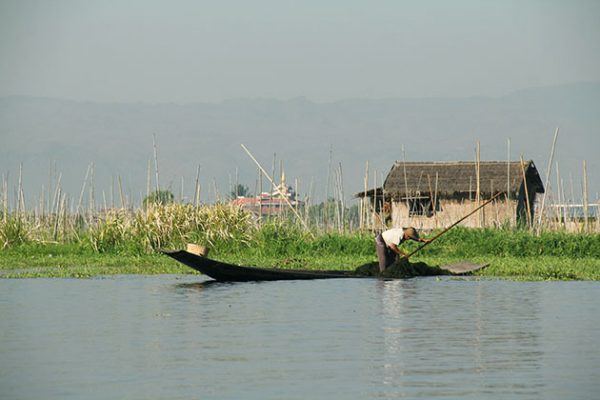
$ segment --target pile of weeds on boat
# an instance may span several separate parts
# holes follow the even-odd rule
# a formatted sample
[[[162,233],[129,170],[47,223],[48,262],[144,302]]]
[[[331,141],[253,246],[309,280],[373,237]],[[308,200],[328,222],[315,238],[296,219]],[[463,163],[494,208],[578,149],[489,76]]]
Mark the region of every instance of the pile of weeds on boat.
[[[398,258],[394,263],[389,266],[382,272],[380,272],[378,261],[364,264],[355,269],[355,274],[362,276],[369,276],[390,279],[401,279],[410,278],[418,276],[428,276],[445,275],[449,273],[436,266],[431,266],[423,262],[411,262],[405,258]]]

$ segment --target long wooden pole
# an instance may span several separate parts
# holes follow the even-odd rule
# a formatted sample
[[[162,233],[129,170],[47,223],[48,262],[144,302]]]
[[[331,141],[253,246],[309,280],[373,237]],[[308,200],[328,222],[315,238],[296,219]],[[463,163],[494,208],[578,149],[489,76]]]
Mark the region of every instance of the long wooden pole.
[[[367,159],[365,166],[364,187],[364,195],[360,203],[361,207],[360,214],[360,228],[361,230],[365,229],[368,209],[367,206],[367,201],[366,201],[368,189],[368,173],[369,163]]]
[[[555,147],[559,130],[557,126],[555,133],[552,144],[550,157],[549,159],[544,188],[545,188],[542,198],[541,206],[539,212],[537,231],[538,235],[542,226],[544,210],[546,195],[548,191],[549,184],[549,180],[551,175],[551,170],[555,151]]]
[[[529,197],[527,180],[526,173],[524,167],[524,162],[522,154],[520,158],[521,163],[521,167],[523,179],[524,191],[527,209],[527,216],[526,221],[527,219],[528,228],[531,228],[532,224],[531,217],[531,212],[532,210]]]
[[[510,185],[510,136],[507,140],[507,179],[506,194],[507,192],[506,199],[506,217],[510,228],[512,225],[512,216],[513,215],[510,199],[511,190]]]
[[[157,197],[160,196],[159,175],[159,170],[157,152],[156,138],[156,134],[153,134],[153,140],[154,160],[155,169],[156,187]]]
[[[200,167],[201,169],[200,163],[197,167],[197,172],[195,181],[194,198],[193,202],[194,206],[194,207],[198,207],[199,201],[199,183]]]
[[[583,200],[584,222],[584,232],[589,232],[588,203],[588,195],[587,172],[587,164],[586,160],[583,160]]]
[[[503,193],[499,192],[491,198],[482,204],[454,223],[432,238],[430,242],[424,244],[412,252],[408,254],[405,258],[407,259],[418,252],[431,243],[437,239],[464,220],[478,211],[485,206],[490,203]]]
[[[244,150],[255,163],[275,188],[275,189],[281,196],[286,202],[295,215],[300,221],[308,232],[312,235],[308,227],[303,219],[295,209],[287,197],[280,189],[274,182],[269,175],[263,168],[246,147],[242,143],[241,146]]]
[[[481,201],[481,188],[480,183],[481,185],[480,166],[480,143],[481,142],[477,141],[476,148],[476,181],[477,179],[476,185],[477,189],[476,190],[476,202],[479,210],[480,210],[479,205],[480,207]],[[482,217],[481,212],[478,212],[477,223],[479,228],[483,227],[482,226]]]

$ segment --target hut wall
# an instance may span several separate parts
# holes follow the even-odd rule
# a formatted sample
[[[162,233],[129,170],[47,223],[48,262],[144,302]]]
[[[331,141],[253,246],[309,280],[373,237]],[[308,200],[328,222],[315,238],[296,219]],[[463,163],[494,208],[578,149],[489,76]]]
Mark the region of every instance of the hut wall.
[[[412,226],[418,229],[427,230],[437,229],[447,227],[462,218],[477,207],[477,202],[468,200],[460,201],[450,199],[440,199],[441,210],[430,217],[424,216],[409,216],[408,208],[405,202],[396,202],[392,203],[391,225],[394,227],[403,227]],[[514,225],[516,220],[516,215],[517,201],[513,200],[498,200],[484,207],[481,211],[481,226],[498,226],[506,224]],[[468,227],[479,227],[479,213],[477,212],[459,224]]]

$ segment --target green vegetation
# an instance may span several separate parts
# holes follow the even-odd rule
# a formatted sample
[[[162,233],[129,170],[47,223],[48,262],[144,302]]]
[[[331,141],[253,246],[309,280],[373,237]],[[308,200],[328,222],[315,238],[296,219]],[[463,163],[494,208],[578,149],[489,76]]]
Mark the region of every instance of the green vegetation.
[[[163,206],[149,203],[147,209],[134,211],[112,210],[90,218],[60,215],[43,219],[22,215],[8,215],[0,220],[0,277],[85,277],[110,274],[135,274],[194,273],[194,271],[160,254],[159,248],[184,248],[187,243],[198,243],[209,247],[213,258],[242,265],[273,266],[284,268],[300,268],[352,270],[359,266],[376,260],[372,233],[309,233],[292,221],[276,218],[259,225],[251,215],[237,208],[221,204],[203,207],[170,203]],[[482,276],[506,277],[512,279],[575,279],[600,280],[600,234],[569,234],[562,232],[543,232],[538,236],[528,231],[508,228],[490,229],[469,229],[456,227],[411,258],[411,262],[424,262],[434,267],[466,260],[489,263],[489,267],[478,272]],[[416,249],[417,243],[408,242],[407,250]]]
[[[142,204],[144,208],[150,205],[164,205],[172,203],[174,201],[174,197],[173,193],[167,190],[158,190],[151,193],[143,199]]]

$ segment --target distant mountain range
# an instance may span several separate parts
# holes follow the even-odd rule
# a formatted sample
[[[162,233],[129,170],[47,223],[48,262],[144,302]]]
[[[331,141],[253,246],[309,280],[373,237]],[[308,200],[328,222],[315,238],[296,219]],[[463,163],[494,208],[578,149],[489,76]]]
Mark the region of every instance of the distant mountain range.
[[[560,127],[556,156],[568,197],[581,198],[583,159],[587,160],[590,199],[595,201],[600,187],[600,81],[522,90],[503,97],[351,99],[328,103],[316,103],[304,98],[286,100],[264,99],[235,99],[216,104],[144,104],[100,103],[17,96],[0,97],[0,172],[8,181],[11,198],[16,191],[20,162],[23,166],[23,182],[28,202],[38,201],[42,187],[54,186],[60,173],[62,186],[74,198],[79,196],[88,165],[94,163],[94,186],[97,202],[115,195],[119,177],[127,197],[138,202],[146,192],[149,162],[153,162],[153,134],[156,138],[161,188],[170,188],[178,198],[183,189],[183,197],[189,200],[193,197],[197,169],[200,164],[201,199],[208,202],[228,194],[235,181],[248,186],[251,192],[257,191],[258,169],[239,144],[245,144],[267,171],[279,173],[281,159],[288,183],[293,186],[298,182],[300,194],[320,201],[328,194],[332,197],[341,164],[345,198],[364,188],[365,162],[369,160],[369,186],[373,185],[376,172],[378,185],[396,160],[424,161],[474,160],[477,140],[481,144],[481,160],[506,160],[509,151],[507,141],[510,137],[510,158],[517,161],[521,155],[534,161],[545,179],[554,129]],[[556,187],[556,171],[552,172],[551,187]],[[154,187],[155,175],[152,163],[150,178]],[[264,189],[269,187],[265,178]]]

